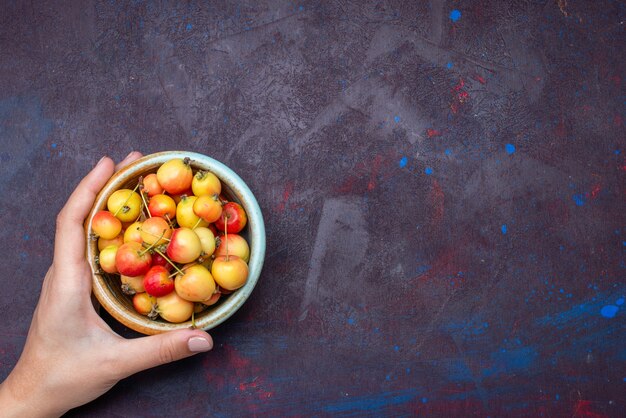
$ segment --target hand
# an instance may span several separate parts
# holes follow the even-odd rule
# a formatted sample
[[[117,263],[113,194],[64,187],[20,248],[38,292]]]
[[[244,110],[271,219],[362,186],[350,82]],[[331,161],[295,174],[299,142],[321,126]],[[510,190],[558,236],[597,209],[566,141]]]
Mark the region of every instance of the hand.
[[[58,216],[53,263],[45,276],[39,301],[35,310],[23,352],[15,367],[0,387],[0,407],[3,416],[59,416],[70,409],[91,401],[111,389],[119,380],[142,370],[190,356],[196,353],[210,350],[214,346],[211,337],[201,330],[182,330],[129,340],[120,337],[96,314],[91,301],[91,272],[85,257],[85,239],[83,225],[97,194],[114,172],[114,162],[105,156],[79,184]],[[133,152],[115,168],[118,169],[140,157],[141,153]]]

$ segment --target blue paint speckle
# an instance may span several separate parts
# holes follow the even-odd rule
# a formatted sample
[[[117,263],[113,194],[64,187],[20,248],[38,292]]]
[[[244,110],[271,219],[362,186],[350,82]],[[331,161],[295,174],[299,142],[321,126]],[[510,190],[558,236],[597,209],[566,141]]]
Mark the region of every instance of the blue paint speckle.
[[[29,234],[24,234],[23,236],[23,240],[29,240],[30,238]]]
[[[617,313],[619,309],[617,306],[613,305],[607,305],[602,308],[600,312],[603,317],[610,318],[614,318]]]
[[[507,234],[508,229],[506,224],[502,224],[501,229],[502,234],[505,235]]]
[[[391,377],[388,373],[388,375],[386,375],[385,379],[388,381],[392,380],[391,379]]]
[[[348,318],[348,321],[347,319],[348,324],[353,325],[355,322],[356,321],[352,318]]]
[[[421,401],[423,402],[421,403],[427,403],[428,401],[429,400],[425,397],[422,397]]]
[[[452,69],[454,64],[452,62],[448,62],[446,65],[447,69]]]
[[[426,167],[424,171],[426,175],[431,175],[433,173],[433,169],[430,167]]]
[[[448,154],[448,156],[452,154],[452,151],[449,149],[447,149],[444,151],[447,156]]]
[[[557,395],[556,393],[555,398],[557,401],[560,399],[560,395],[558,394]]]
[[[577,195],[573,195],[573,199],[576,205],[579,206],[583,206],[585,203],[585,196],[582,194],[575,194]]]
[[[461,13],[459,10],[455,9],[450,12],[450,18],[453,22],[457,22],[461,17]]]
[[[401,348],[397,345],[394,346],[394,351],[398,352],[400,349]]]
[[[614,151],[615,155],[618,155],[622,152],[618,149]]]
[[[407,164],[408,160],[406,156],[402,157],[399,163],[400,168],[404,168]]]
[[[304,11],[304,6],[300,5],[302,6],[299,6],[299,11]]]
[[[193,27],[194,26],[190,23],[187,23],[186,28],[187,31],[191,31]]]
[[[398,123],[400,122],[401,118],[399,116],[395,116],[394,119],[395,122]]]
[[[620,298],[614,303],[619,306],[620,306],[624,304],[624,298]]]
[[[57,145],[56,143],[52,143],[51,146],[52,149],[54,149],[58,146]]]
[[[516,149],[514,145],[509,143],[505,145],[505,149],[508,154],[511,155],[514,153],[515,153]]]

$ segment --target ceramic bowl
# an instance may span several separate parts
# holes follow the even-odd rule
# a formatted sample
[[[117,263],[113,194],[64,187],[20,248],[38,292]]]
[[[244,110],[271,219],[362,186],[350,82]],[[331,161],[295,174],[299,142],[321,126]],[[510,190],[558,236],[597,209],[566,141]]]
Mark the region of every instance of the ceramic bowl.
[[[208,330],[222,323],[235,313],[247,300],[257,283],[263,266],[266,243],[264,220],[256,198],[243,180],[231,169],[222,163],[202,154],[180,151],[168,151],[144,156],[114,174],[97,196],[94,204],[85,224],[85,230],[87,246],[86,254],[93,276],[93,292],[100,305],[114,318],[127,327],[143,334],[155,334],[177,329],[188,328],[192,325],[191,320],[177,324],[167,322],[161,319],[152,320],[136,312],[132,305],[132,299],[121,291],[119,276],[103,274],[95,261],[98,254],[97,240],[92,239],[91,226],[93,217],[99,210],[106,210],[106,203],[110,195],[118,189],[127,188],[134,189],[139,177],[156,172],[159,166],[170,159],[190,157],[192,170],[207,170],[213,172],[222,182],[222,193],[228,200],[240,203],[246,211],[248,218],[248,224],[240,234],[246,238],[250,247],[249,274],[246,284],[203,312],[195,315],[195,323],[197,328]]]

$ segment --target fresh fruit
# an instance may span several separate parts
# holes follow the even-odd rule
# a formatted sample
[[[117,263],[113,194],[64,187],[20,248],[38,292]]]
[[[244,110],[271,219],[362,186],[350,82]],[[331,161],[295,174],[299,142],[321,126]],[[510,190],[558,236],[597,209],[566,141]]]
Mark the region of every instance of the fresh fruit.
[[[193,178],[191,186],[194,195],[198,196],[207,195],[219,195],[221,192],[221,183],[218,177],[214,174],[208,171],[201,170],[197,172]]]
[[[120,278],[122,283],[121,288],[124,293],[128,295],[133,295],[137,293],[146,292],[143,284],[144,276],[140,276],[134,277],[122,275]]]
[[[222,190],[221,182],[216,175],[207,171],[193,171],[189,158],[166,161],[153,173],[140,178],[133,189],[125,188],[113,192],[107,200],[107,210],[98,211],[91,220],[92,233],[98,240],[98,263],[103,272],[118,275],[122,292],[130,298],[135,311],[152,319],[160,317],[165,321],[175,323],[187,321],[194,312],[200,314],[246,283],[249,274],[247,263],[250,257],[250,248],[244,236],[238,234],[247,224],[247,214],[240,204],[228,201]]]
[[[198,197],[193,204],[193,211],[197,216],[201,218],[208,223],[212,223],[219,219],[222,213],[222,205],[216,195],[203,195]]]
[[[93,218],[92,223],[92,229],[95,234],[102,238],[107,239],[112,239],[119,235],[122,229],[122,224],[120,220],[114,216],[111,212],[102,210],[96,213]]]
[[[141,314],[147,316],[152,317],[156,317],[156,298],[144,292],[142,293],[136,293],[133,297],[133,306],[136,311]]]
[[[142,222],[138,221],[133,223],[127,227],[124,233],[124,242],[134,242],[143,243],[143,240],[141,236],[141,230]]]
[[[143,278],[143,285],[147,293],[152,296],[159,297],[167,295],[174,290],[174,282],[173,278],[169,277],[170,275],[169,271],[165,268],[161,266],[152,266],[147,272]]]
[[[141,197],[135,191],[127,189],[121,189],[112,193],[107,202],[107,207],[110,212],[122,222],[133,222],[139,217],[142,205]]]
[[[193,230],[199,238],[201,243],[202,253],[202,257],[206,258],[214,253],[216,246],[216,241],[214,233],[210,229],[206,227],[198,227]]]
[[[116,245],[110,245],[101,250],[99,256],[99,263],[102,269],[106,272],[112,274],[118,273],[118,269],[116,265],[116,255],[119,247]]]
[[[140,276],[145,274],[151,268],[151,256],[147,249],[144,249],[141,244],[134,242],[127,242],[118,248],[115,259],[115,263],[120,274],[131,276]]]
[[[234,290],[243,286],[246,282],[248,274],[248,265],[243,260],[236,256],[229,255],[227,256],[219,256],[215,258],[212,265],[211,272],[216,283],[222,288],[229,290]]]
[[[190,159],[188,158],[183,159],[173,159],[168,161],[161,165],[157,171],[157,179],[162,188],[170,194],[178,194],[190,188],[192,184],[193,174],[190,164]]]
[[[248,263],[250,255],[250,249],[248,243],[241,235],[235,234],[230,234],[230,229],[227,238],[223,234],[218,236],[219,245],[215,251],[215,256],[220,256],[228,254],[237,256],[247,263]]]
[[[202,249],[200,239],[193,230],[183,227],[174,230],[170,239],[169,245],[167,247],[167,256],[174,262],[185,264],[194,261],[200,256]]]
[[[196,264],[184,270],[184,274],[177,275],[175,281],[175,289],[177,294],[184,299],[194,302],[202,302],[210,299],[214,292],[216,287],[211,273],[203,266],[199,264]]]
[[[160,245],[168,242],[172,234],[172,230],[169,224],[164,218],[156,217],[149,218],[144,221],[140,229],[141,237],[144,242],[150,245]]]
[[[176,218],[179,226],[184,227],[190,228],[192,229],[196,227],[206,227],[209,223],[205,221],[195,214],[194,209],[194,204],[198,198],[195,196],[183,196],[181,200],[178,204],[176,210]]]
[[[169,220],[173,220],[176,216],[176,204],[173,198],[167,195],[158,194],[151,197],[148,205],[148,209],[152,217],[161,217]]]
[[[143,179],[143,189],[148,195],[150,197],[161,194],[163,193],[163,189],[158,182],[157,175],[154,173],[146,175]]]
[[[174,323],[178,323],[183,322],[191,318],[194,308],[194,303],[181,298],[174,290],[167,295],[157,298],[157,310],[160,316],[167,321]]]
[[[119,234],[119,235],[112,239],[106,239],[102,238],[102,237],[98,238],[98,250],[101,251],[106,247],[110,245],[114,245],[118,246],[118,247],[124,243],[122,234]]]
[[[235,202],[229,202],[223,205],[221,217],[215,221],[215,225],[219,231],[225,231],[225,225],[227,225],[229,233],[238,233],[244,228],[247,223],[247,216],[242,206]]]

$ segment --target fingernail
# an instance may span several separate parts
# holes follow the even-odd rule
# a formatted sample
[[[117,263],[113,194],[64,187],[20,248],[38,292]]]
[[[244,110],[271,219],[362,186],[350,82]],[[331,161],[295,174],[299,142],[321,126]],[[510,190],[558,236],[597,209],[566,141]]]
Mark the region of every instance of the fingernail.
[[[97,166],[101,164],[107,156],[106,155],[104,156],[100,159],[96,165]]]
[[[131,151],[124,159],[123,161],[124,161],[130,157],[135,151]]]
[[[188,340],[188,347],[191,352],[205,352],[211,350],[213,346],[212,342],[205,338],[201,337],[193,337]]]

